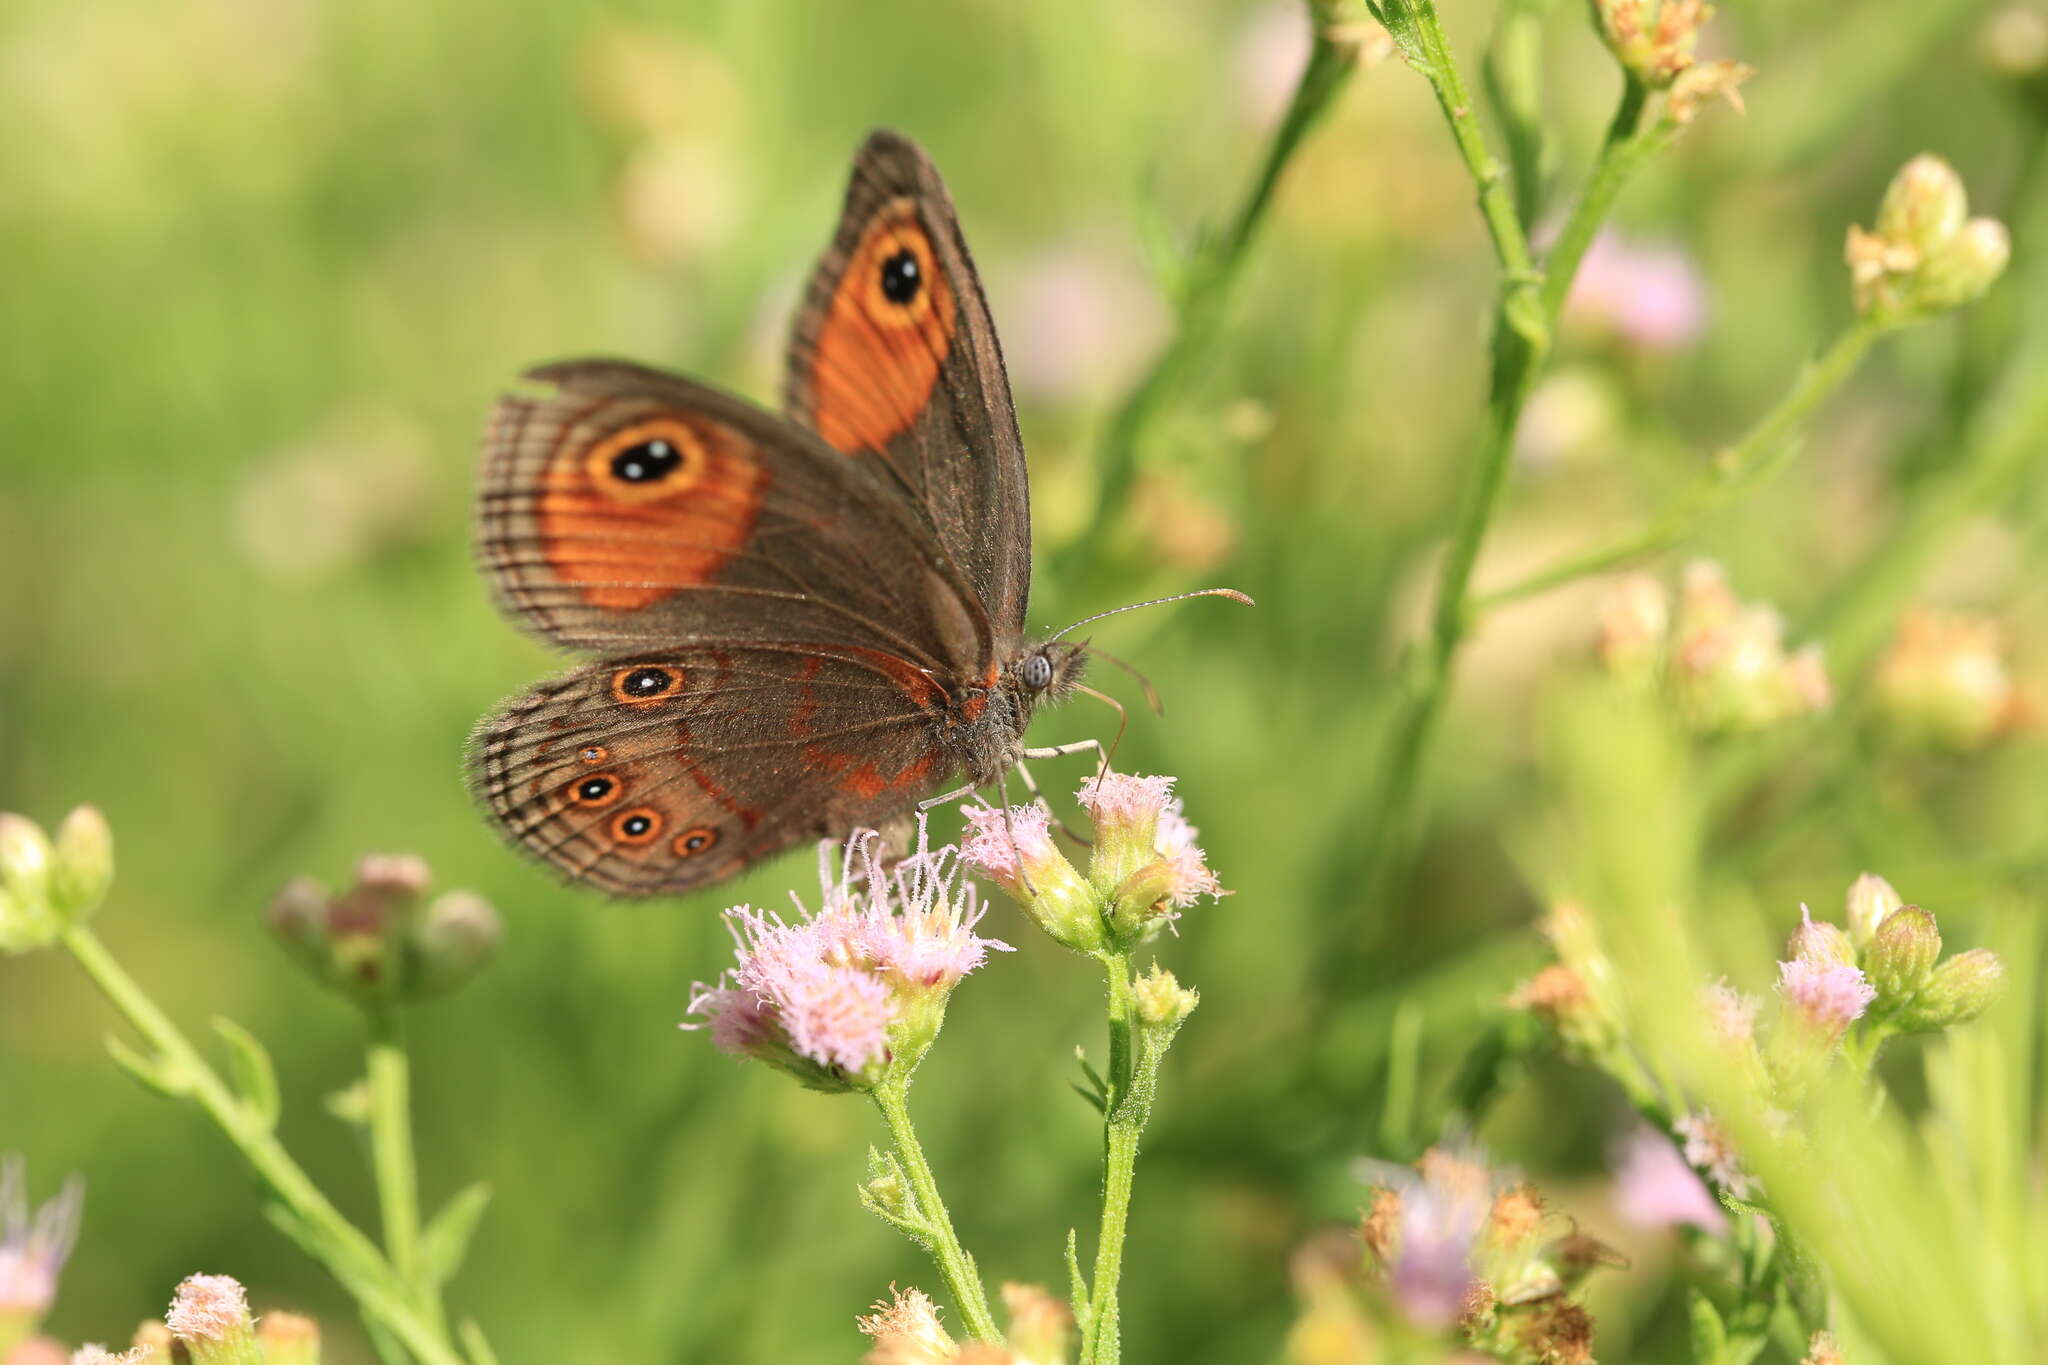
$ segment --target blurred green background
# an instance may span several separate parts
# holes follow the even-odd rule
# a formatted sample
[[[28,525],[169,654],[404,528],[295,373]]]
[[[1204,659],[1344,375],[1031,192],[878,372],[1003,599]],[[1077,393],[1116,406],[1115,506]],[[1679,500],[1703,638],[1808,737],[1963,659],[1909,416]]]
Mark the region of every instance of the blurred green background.
[[[852,1316],[894,1281],[938,1287],[917,1252],[854,1203],[875,1119],[858,1101],[812,1095],[676,1031],[690,986],[729,958],[719,907],[814,889],[806,855],[681,904],[615,905],[558,884],[496,843],[462,790],[461,749],[477,716],[557,663],[494,615],[467,555],[474,440],[491,397],[528,363],[593,351],[662,363],[771,402],[793,294],[832,225],[852,148],[877,123],[918,136],[948,176],[1008,350],[1032,465],[1041,564],[1083,534],[1102,420],[1169,332],[1171,259],[1240,198],[1308,43],[1291,4],[905,3],[283,0],[5,0],[0,47],[0,805],[48,820],[89,799],[113,821],[121,871],[100,932],[188,1029],[228,1013],[271,1044],[286,1083],[285,1139],[353,1215],[373,1218],[361,1154],[320,1102],[360,1066],[355,1017],[296,973],[259,925],[267,896],[300,871],[340,882],[361,852],[412,850],[507,913],[503,960],[465,993],[415,1016],[420,1145],[428,1205],[477,1178],[499,1193],[453,1302],[482,1319],[507,1360],[853,1360]],[[1388,705],[1477,436],[1494,265],[1426,84],[1391,61],[1362,73],[1292,167],[1213,350],[1149,432],[1132,510],[1037,586],[1039,627],[1151,594],[1224,581],[1258,598],[1255,612],[1202,601],[1104,623],[1094,636],[1158,682],[1168,718],[1135,713],[1121,765],[1175,775],[1233,898],[1191,914],[1159,953],[1204,999],[1175,1052],[1141,1172],[1123,1318],[1133,1360],[1273,1359],[1290,1316],[1289,1251],[1360,1205],[1354,1157],[1410,1157],[1431,1134],[1464,1054],[1540,954],[1525,854],[1542,832],[1532,707],[1545,677],[1587,668],[1593,590],[1562,591],[1489,619],[1464,659],[1417,853],[1378,897],[1358,882]],[[1539,399],[1479,580],[1495,583],[1626,526],[1760,413],[1850,312],[1840,244],[1909,155],[1939,151],[2017,235],[2015,272],[1983,308],[1889,343],[1823,412],[1798,465],[1693,546],[1836,651],[1842,718],[1760,752],[1709,841],[1715,941],[1756,987],[1799,900],[1830,906],[1872,864],[1967,940],[1971,896],[2048,853],[2039,744],[2023,736],[1966,763],[1876,754],[1854,708],[1874,650],[1913,598],[1995,614],[2028,672],[2048,610],[2043,486],[2026,458],[1991,506],[1944,526],[1931,565],[1830,614],[1924,492],[1976,459],[1978,425],[2034,339],[2027,193],[2043,125],[1986,56],[1987,4],[1958,0],[1729,1],[1710,42],[1758,67],[1745,118],[1714,111],[1623,198],[1620,230],[1679,255],[1701,325],[1652,343],[1580,316]],[[48,954],[0,963],[0,1148],[25,1150],[37,1190],[78,1169],[90,1180],[85,1229],[50,1327],[72,1341],[121,1335],[195,1269],[240,1276],[258,1303],[322,1314],[343,1365],[367,1359],[340,1293],[266,1224],[238,1160],[196,1114],[131,1086],[101,1050],[115,1019],[69,963]],[[1101,1049],[1097,977],[998,909],[993,931],[1022,947],[964,985],[914,1098],[963,1236],[992,1278],[1061,1283],[1065,1229],[1094,1222],[1099,1130],[1067,1086],[1075,1044]],[[1601,1085],[1540,1058],[1511,1076],[1480,1137],[1635,1258],[1596,1301],[1606,1359],[1683,1359],[1668,1240],[1614,1230],[1604,1172],[1624,1106]],[[1545,30],[1558,185],[1582,177],[1618,82],[1578,3],[1555,4]],[[1417,1042],[1418,1100],[1387,1106],[1386,1066],[1395,1019]],[[1113,718],[1084,699],[1039,721],[1036,743],[1108,734]],[[1491,0],[1444,6],[1476,76]]]

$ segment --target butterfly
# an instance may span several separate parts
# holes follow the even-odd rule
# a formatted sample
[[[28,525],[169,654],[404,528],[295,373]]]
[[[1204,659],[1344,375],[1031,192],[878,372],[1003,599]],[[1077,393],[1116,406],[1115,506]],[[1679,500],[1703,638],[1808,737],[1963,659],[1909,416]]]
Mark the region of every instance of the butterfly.
[[[474,734],[469,781],[506,839],[573,878],[621,896],[682,893],[719,881],[797,842],[843,835],[997,782],[1018,759],[1096,747],[1094,741],[1035,752],[1021,740],[1035,711],[1080,687],[1084,645],[1027,637],[1031,541],[1026,461],[992,317],[945,186],[929,157],[910,139],[878,130],[857,151],[838,229],[810,279],[793,333],[781,417],[694,381],[619,360],[574,360],[529,371],[530,390],[501,398],[486,426],[476,522],[477,558],[503,611],[546,641],[599,657],[502,705]]]

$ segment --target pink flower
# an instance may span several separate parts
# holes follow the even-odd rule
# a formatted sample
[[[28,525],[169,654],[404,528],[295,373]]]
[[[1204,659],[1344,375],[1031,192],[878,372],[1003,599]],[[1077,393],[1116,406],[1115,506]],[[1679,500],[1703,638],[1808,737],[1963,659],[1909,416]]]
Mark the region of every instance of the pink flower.
[[[56,1196],[30,1213],[26,1192],[25,1164],[21,1156],[11,1155],[0,1161],[0,1314],[39,1321],[55,1299],[59,1272],[74,1244],[82,1210],[83,1184],[76,1176],[69,1178]]]
[[[997,883],[1037,924],[1058,942],[1081,951],[1092,951],[1102,945],[1104,932],[1099,895],[1058,848],[1050,833],[1050,811],[1036,801],[1029,806],[1001,808],[968,805],[963,810],[969,829],[960,854],[964,863]]]
[[[1691,343],[1703,328],[1706,310],[1706,289],[1690,257],[1676,246],[1635,243],[1613,232],[1603,232],[1585,253],[1568,299],[1567,316],[1595,330],[1614,334],[1627,343],[1651,351],[1673,350]]]
[[[875,831],[857,831],[844,845],[836,878],[828,845],[821,848],[821,906],[814,915],[800,910],[794,922],[741,905],[725,912],[735,942],[736,966],[718,980],[695,986],[688,1010],[722,1050],[771,1062],[829,1089],[873,1081],[873,1069],[899,1053],[919,1057],[938,1027],[940,1012],[927,1008],[985,960],[988,951],[1008,946],[972,933],[984,911],[974,887],[960,882],[958,850],[925,851],[921,824],[918,852],[885,869]]]
[[[1216,899],[1229,894],[1206,863],[1206,854],[1194,841],[1200,831],[1185,819],[1181,801],[1177,798],[1168,802],[1160,814],[1156,844],[1161,859],[1169,868],[1169,886],[1166,901],[1176,909],[1189,908],[1203,895]]]
[[[221,1341],[252,1327],[244,1287],[231,1277],[223,1275],[193,1275],[179,1285],[166,1320],[173,1335],[188,1343]]]
[[[1461,1316],[1480,1279],[1473,1260],[1496,1193],[1489,1173],[1475,1157],[1433,1148],[1422,1160],[1421,1170],[1368,1162],[1377,1182],[1365,1232],[1366,1242],[1385,1269],[1389,1287],[1405,1318],[1431,1330],[1447,1327]]]
[[[1860,969],[1843,962],[1798,958],[1780,963],[1779,991],[1801,1019],[1827,1038],[1839,1037],[1852,1021],[1860,1017],[1877,994]]]
[[[1670,1140],[1644,1126],[1633,1132],[1620,1147],[1615,1178],[1615,1204],[1622,1219],[1636,1226],[1650,1228],[1692,1226],[1716,1235],[1726,1230],[1728,1220],[1712,1194]]]
[[[1071,401],[1120,387],[1165,331],[1165,310],[1140,267],[1106,250],[1077,242],[1048,251],[1026,264],[1018,277],[1004,281],[1002,313],[1009,371],[1021,394],[1040,399]]]
[[[1084,780],[1078,792],[1078,799],[1099,829],[1105,825],[1141,827],[1157,823],[1169,800],[1175,779],[1169,776],[1144,776],[1113,773]]]
[[[1722,982],[1707,986],[1701,994],[1713,1036],[1723,1043],[1739,1046],[1752,1040],[1759,1001]]]

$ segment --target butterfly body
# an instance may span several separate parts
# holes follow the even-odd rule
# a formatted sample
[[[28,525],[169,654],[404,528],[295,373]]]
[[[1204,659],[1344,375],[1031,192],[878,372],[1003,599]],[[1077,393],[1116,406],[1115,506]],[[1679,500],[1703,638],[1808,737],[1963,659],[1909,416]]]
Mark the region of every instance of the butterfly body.
[[[1075,687],[1083,658],[1077,646],[1027,637],[1030,534],[1026,467],[994,327],[942,181],[922,151],[899,135],[876,132],[858,152],[839,229],[814,274],[791,347],[784,417],[690,380],[614,359],[570,361],[529,372],[534,389],[500,399],[486,432],[477,521],[477,554],[503,610],[541,638],[597,657],[511,701],[479,726],[471,757],[471,786],[507,839],[570,876],[623,896],[682,892],[718,880],[794,843],[884,823],[938,793],[995,782],[1018,759],[1033,711]]]

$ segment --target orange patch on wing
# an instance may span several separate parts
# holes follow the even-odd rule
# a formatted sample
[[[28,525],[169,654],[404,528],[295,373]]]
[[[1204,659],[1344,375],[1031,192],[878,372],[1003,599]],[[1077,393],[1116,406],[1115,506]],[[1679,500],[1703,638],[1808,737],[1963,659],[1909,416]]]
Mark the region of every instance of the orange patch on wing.
[[[538,528],[547,565],[565,582],[579,587],[584,600],[594,606],[617,609],[641,608],[682,588],[707,583],[743,547],[753,530],[767,476],[746,439],[729,429],[698,417],[658,416],[636,421],[585,447],[559,450],[543,475],[537,509]]]
[[[935,751],[927,752],[892,775],[885,775],[873,760],[856,761],[854,757],[826,749],[818,745],[810,745],[805,749],[806,758],[814,765],[839,778],[837,785],[842,790],[870,800],[887,792],[912,789],[925,781],[935,769],[938,757]]]
[[[813,425],[827,443],[842,452],[880,451],[911,427],[929,401],[951,347],[957,316],[957,303],[912,198],[893,199],[878,212],[858,242],[828,306],[817,340],[810,373]],[[883,285],[885,266],[905,252],[915,265],[918,288],[907,299],[892,298]]]

